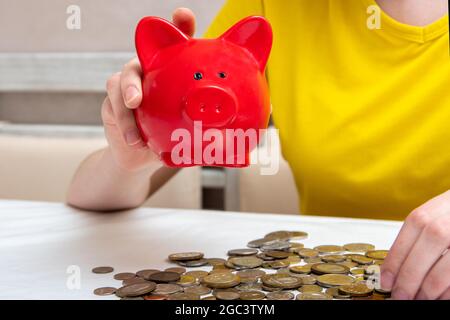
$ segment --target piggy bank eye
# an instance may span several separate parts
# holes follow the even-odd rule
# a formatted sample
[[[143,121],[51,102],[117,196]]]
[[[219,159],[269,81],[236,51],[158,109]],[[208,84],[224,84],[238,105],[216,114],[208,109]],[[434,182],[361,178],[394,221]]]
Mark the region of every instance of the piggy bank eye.
[[[218,78],[219,77],[223,79],[227,77],[225,76],[227,76],[225,72],[219,72],[218,74]]]
[[[194,74],[194,78],[195,80],[199,80],[203,79],[203,77],[202,73],[198,72],[197,72],[195,73]]]

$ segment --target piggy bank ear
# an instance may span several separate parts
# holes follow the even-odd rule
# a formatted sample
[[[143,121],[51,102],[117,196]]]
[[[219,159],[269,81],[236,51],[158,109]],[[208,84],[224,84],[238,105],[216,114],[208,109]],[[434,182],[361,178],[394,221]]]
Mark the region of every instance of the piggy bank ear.
[[[144,71],[150,68],[152,60],[157,52],[167,47],[185,42],[190,38],[175,26],[166,20],[156,17],[145,17],[137,24],[135,35],[135,43],[138,57]]]
[[[273,36],[271,27],[269,23],[265,18],[258,16],[251,16],[240,21],[223,34],[220,38],[231,42],[247,49],[255,58],[262,72],[264,71],[271,49]]]

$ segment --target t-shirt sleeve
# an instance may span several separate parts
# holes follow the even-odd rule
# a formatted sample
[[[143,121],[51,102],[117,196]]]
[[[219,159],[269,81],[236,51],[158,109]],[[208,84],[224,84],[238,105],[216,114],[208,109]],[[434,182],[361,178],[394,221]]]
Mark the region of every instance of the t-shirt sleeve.
[[[207,30],[204,34],[203,38],[214,38],[218,37],[226,31],[233,25],[240,20],[248,16],[257,15],[264,16],[263,0],[227,0]]]

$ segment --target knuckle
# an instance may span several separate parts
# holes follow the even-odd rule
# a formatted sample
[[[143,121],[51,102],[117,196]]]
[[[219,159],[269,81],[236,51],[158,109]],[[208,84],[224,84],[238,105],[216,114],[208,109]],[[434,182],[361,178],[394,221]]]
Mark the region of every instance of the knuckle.
[[[450,236],[450,230],[448,226],[440,221],[441,220],[437,220],[427,226],[425,230],[430,237],[439,240],[445,240],[449,238]]]
[[[419,209],[416,209],[410,214],[406,220],[407,220],[407,222],[412,224],[417,227],[422,228],[428,225],[430,221],[430,216],[427,210],[421,208],[417,208]]]

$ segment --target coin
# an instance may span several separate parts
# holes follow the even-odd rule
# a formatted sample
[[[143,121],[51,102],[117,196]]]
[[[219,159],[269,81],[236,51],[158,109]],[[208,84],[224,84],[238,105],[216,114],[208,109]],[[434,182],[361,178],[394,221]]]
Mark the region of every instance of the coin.
[[[181,275],[179,280],[175,283],[183,287],[187,287],[195,285],[198,281],[197,278],[194,277],[189,275]]]
[[[373,259],[365,256],[363,255],[353,255],[352,257],[352,261],[361,265],[368,265],[373,263]]]
[[[322,286],[325,287],[329,287],[340,286],[350,284],[354,282],[354,278],[350,276],[341,274],[325,274],[317,277],[317,283]]]
[[[348,243],[350,244],[346,244],[343,246],[346,251],[353,252],[365,252],[376,249],[375,248],[375,246],[371,244],[365,243]]]
[[[256,257],[250,256],[248,257],[235,257],[231,258],[228,260],[232,265],[244,268],[256,268],[262,265],[263,261],[263,260]]]
[[[308,248],[304,248],[300,250],[298,250],[297,254],[303,258],[313,258],[318,256],[320,251]]]
[[[115,270],[111,267],[107,266],[99,266],[101,267],[96,267],[92,269],[92,272],[98,274],[104,274],[113,272]]]
[[[332,297],[325,293],[320,293],[316,292],[318,293],[301,293],[297,295],[296,300],[332,300]]]
[[[308,233],[303,231],[290,231],[290,239],[302,240],[308,238]]]
[[[263,300],[266,296],[264,292],[253,290],[249,290],[251,291],[244,291],[240,292],[239,296],[240,300]]]
[[[230,273],[219,273],[215,274],[212,274],[207,276],[202,279],[202,282],[207,286],[213,288],[228,288],[233,287],[239,284],[240,282],[240,277],[234,274]]]
[[[137,272],[136,273],[137,276],[147,280],[150,275],[157,272],[160,272],[160,270],[154,269],[145,269]]]
[[[360,275],[364,274],[364,269],[360,268],[354,268],[356,269],[351,269],[350,272],[351,274],[356,275]]]
[[[285,268],[289,267],[290,263],[290,261],[288,260],[283,259],[283,260],[270,261],[266,262],[263,263],[263,268],[276,269]]]
[[[265,252],[266,255],[270,257],[272,257],[276,259],[282,259],[286,258],[290,256],[289,252],[279,251],[271,250],[273,251],[269,251]]]
[[[325,293],[331,296],[336,299],[349,299],[352,297],[348,294],[344,294],[340,293],[338,287],[331,287],[327,289]]]
[[[174,253],[169,255],[168,257],[170,261],[183,261],[194,260],[198,260],[203,258],[204,254],[200,252],[184,252],[182,253]]]
[[[322,292],[322,288],[320,286],[312,284],[313,285],[304,285],[299,288],[298,291],[302,293],[307,293]]]
[[[101,287],[96,289],[92,292],[96,295],[102,296],[111,295],[115,293],[117,289],[113,287]]]
[[[139,283],[128,285],[129,286],[124,286],[120,288],[115,292],[117,296],[122,297],[135,297],[147,294],[153,291],[156,287],[156,283],[152,282],[147,282],[145,283]]]
[[[306,265],[296,266],[291,266],[289,269],[290,271],[294,273],[309,274],[311,272],[311,268],[312,264],[304,264]]]
[[[147,282],[148,281],[139,277],[133,277],[135,278],[130,278],[122,281],[122,286],[130,285],[131,284]]]
[[[290,292],[282,291],[278,291],[274,292],[269,292],[266,297],[267,297],[268,300],[293,300],[294,298],[294,294]]]
[[[358,282],[347,285],[341,286],[339,288],[339,292],[343,294],[347,294],[352,296],[353,297],[361,297],[368,296],[372,294],[373,290],[367,287],[368,286],[364,283]]]
[[[345,266],[337,264],[327,263],[318,263],[320,264],[315,264],[311,266],[311,271],[317,274],[348,274],[349,272],[349,268]]]
[[[236,273],[240,278],[241,280],[241,282],[256,282],[260,278],[266,274],[265,272],[259,269],[244,269],[246,270],[241,270]]]
[[[384,260],[389,252],[388,250],[374,250],[366,252],[366,256],[370,258],[380,260]]]
[[[268,239],[277,240],[289,240],[291,237],[291,233],[288,231],[284,231],[276,231],[269,233],[264,236],[264,238]]]
[[[265,261],[271,261],[276,260],[272,257],[267,256],[265,253],[264,253],[259,253],[255,256]]]
[[[301,274],[297,274],[296,277],[299,277],[304,285],[315,284],[316,282],[316,278],[312,276],[308,275]]]
[[[114,275],[114,279],[117,280],[125,280],[137,277],[135,273],[126,272],[122,272],[124,273],[119,273]]]
[[[212,296],[208,296],[201,299],[202,300],[217,300],[217,298],[215,296],[211,295]]]
[[[166,268],[165,271],[170,272],[175,272],[181,274],[185,273],[186,271],[186,269],[182,267],[169,267],[171,268]]]
[[[167,295],[149,294],[151,295],[146,295],[144,296],[144,300],[167,300]]]
[[[304,261],[309,264],[321,263],[323,262],[321,258],[322,257],[317,256],[317,257],[304,258]]]
[[[259,248],[263,251],[282,250],[288,250],[291,246],[291,244],[287,241],[274,240],[273,242],[267,243],[260,247],[262,248]]]
[[[386,297],[390,297],[391,295],[391,291],[389,290],[385,290],[381,288],[375,288],[375,292],[378,294],[382,295]]]
[[[235,287],[238,291],[251,291],[255,290],[258,291],[262,290],[262,284],[254,282],[252,283],[244,283],[240,282],[242,283]]]
[[[290,255],[285,259],[291,263],[297,263],[301,262],[301,257],[300,257],[297,255]]]
[[[340,253],[346,250],[341,246],[333,245],[319,245],[321,246],[316,246],[314,249],[318,251],[323,254]]]
[[[222,258],[207,258],[206,260],[208,265],[212,265],[213,266],[218,265],[222,265],[224,264],[226,260]]]
[[[351,269],[352,268],[356,267],[359,265],[355,262],[351,261],[344,261],[342,262],[336,263],[344,266],[345,266]]]
[[[196,270],[194,271],[189,271],[184,274],[186,276],[191,276],[197,279],[201,279],[205,277],[209,274],[207,271],[200,270]]]
[[[245,249],[235,249],[229,250],[227,254],[230,256],[249,256],[254,255],[258,253],[258,251],[257,249],[247,248]]]
[[[175,284],[171,284],[162,283],[158,284],[157,284],[155,289],[153,292],[154,294],[167,295],[168,295],[183,291],[183,288],[180,286]]]
[[[240,298],[240,294],[235,292],[225,291],[218,291],[213,295],[219,300],[237,300]]]
[[[331,255],[326,255],[321,257],[321,258],[323,262],[336,263],[343,262],[346,258],[346,257],[342,255],[330,254]]]
[[[160,283],[174,282],[179,280],[180,278],[180,273],[163,271],[161,272],[154,273],[149,276],[149,280]]]
[[[249,242],[248,242],[247,246],[250,248],[259,248],[264,245],[268,243],[274,242],[274,240],[266,239],[267,238],[262,238],[260,239],[253,240]]]
[[[144,300],[144,298],[139,296],[137,297],[121,297],[120,300]]]
[[[167,300],[200,300],[200,296],[196,294],[192,293],[179,292],[168,296]]]
[[[200,259],[196,260],[180,261],[177,261],[178,264],[184,267],[200,267],[205,265],[209,263],[208,262],[206,259]]]
[[[205,286],[201,285],[197,285],[197,286],[186,287],[184,290],[185,293],[193,293],[201,296],[204,295],[209,294],[211,291],[211,289]]]
[[[285,289],[294,289],[298,288],[303,284],[302,279],[286,274],[269,274],[271,275],[266,275],[261,278],[262,281],[265,286],[267,286]]]

